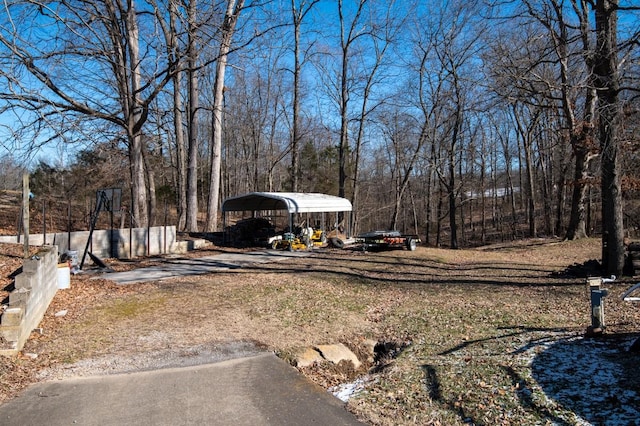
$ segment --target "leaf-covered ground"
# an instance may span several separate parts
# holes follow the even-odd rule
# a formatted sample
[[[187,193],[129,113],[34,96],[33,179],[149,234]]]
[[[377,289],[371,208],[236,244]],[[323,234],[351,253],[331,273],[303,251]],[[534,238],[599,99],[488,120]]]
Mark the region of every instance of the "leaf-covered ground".
[[[634,280],[629,276],[608,285],[611,294],[606,300],[606,338],[592,340],[582,338],[590,320],[586,276],[598,274],[599,240],[588,239],[572,242],[537,240],[473,250],[450,250],[419,247],[414,253],[402,250],[377,253],[328,249],[317,250],[309,257],[195,277],[187,276],[159,282],[122,286],[83,274],[72,277],[70,289],[59,291],[41,325],[41,333],[33,333],[21,357],[0,360],[0,401],[8,399],[35,380],[79,374],[77,366],[93,362],[98,370],[132,358],[168,353],[186,353],[201,345],[236,341],[253,342],[289,360],[301,346],[342,342],[361,354],[366,341],[375,340],[388,351],[356,372],[348,365],[318,365],[300,370],[317,383],[337,392],[343,385],[357,382],[357,392],[348,394],[347,407],[366,423],[378,425],[397,424],[633,424],[640,416],[640,383],[636,373],[640,355],[626,351],[640,330],[640,307],[620,301],[620,295]],[[117,270],[150,263],[149,259],[137,265],[109,262]],[[214,252],[204,249],[190,256],[209,255]],[[13,272],[2,269],[3,278]]]

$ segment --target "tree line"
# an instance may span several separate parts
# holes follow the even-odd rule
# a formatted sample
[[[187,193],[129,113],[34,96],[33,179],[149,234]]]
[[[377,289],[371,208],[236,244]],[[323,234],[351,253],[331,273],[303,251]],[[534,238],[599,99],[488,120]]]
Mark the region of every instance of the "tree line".
[[[46,194],[74,194],[88,197],[99,188],[122,187],[130,218],[138,227],[159,222],[170,206],[180,231],[218,231],[221,199],[252,191],[324,192],[349,198],[354,207],[351,227],[355,232],[383,228],[420,233],[428,244],[452,246],[550,234],[572,239],[601,234],[605,271],[620,274],[624,258],[623,238],[638,228],[638,56],[639,7],[617,0],[530,0],[490,2],[452,0],[441,2],[349,0],[217,0],[128,0],[68,1],[7,0],[0,21],[0,124],[4,148],[34,156],[53,151],[30,168]]]

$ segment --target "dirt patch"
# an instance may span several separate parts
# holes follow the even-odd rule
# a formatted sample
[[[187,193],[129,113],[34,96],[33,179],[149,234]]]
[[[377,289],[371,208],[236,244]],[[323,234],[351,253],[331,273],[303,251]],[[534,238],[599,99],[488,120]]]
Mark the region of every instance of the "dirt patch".
[[[543,372],[546,360],[538,356],[550,347],[563,354],[556,342],[568,342],[574,349],[589,323],[588,298],[584,277],[591,274],[600,249],[599,240],[568,242],[537,240],[528,243],[475,250],[445,250],[420,247],[414,252],[401,250],[375,253],[330,249],[316,250],[312,256],[201,276],[185,276],[162,281],[120,287],[102,278],[81,274],[72,277],[70,288],[57,293],[41,325],[41,333],[34,333],[20,358],[0,360],[0,400],[5,400],[40,377],[84,374],[92,364],[93,370],[123,368],[142,364],[153,367],[153,359],[191,353],[192,349],[250,341],[287,359],[299,347],[342,342],[358,354],[368,340],[386,346],[385,356],[368,362],[357,372],[349,365],[320,364],[300,370],[326,388],[363,378],[363,390],[348,400],[348,408],[368,424],[531,424],[580,417],[589,419],[590,414],[547,394],[532,373],[531,364]],[[611,285],[607,306],[608,336],[623,336],[619,348],[640,329],[640,311],[618,298],[632,281],[626,278]],[[110,268],[120,270],[163,262],[163,258],[141,259],[140,263],[108,261]],[[621,365],[637,365],[637,358],[627,352],[618,358],[606,353],[608,359],[620,359]],[[629,392],[640,392],[635,380],[620,383]],[[188,255],[209,255],[221,249],[214,248]],[[66,316],[54,315],[65,309]]]

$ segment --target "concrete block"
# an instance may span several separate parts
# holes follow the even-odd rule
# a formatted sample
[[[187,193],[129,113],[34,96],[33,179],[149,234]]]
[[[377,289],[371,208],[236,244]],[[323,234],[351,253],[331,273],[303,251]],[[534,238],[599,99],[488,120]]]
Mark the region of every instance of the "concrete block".
[[[24,315],[24,309],[17,307],[13,307],[5,310],[0,318],[0,322],[1,326],[5,327],[9,327],[20,326],[22,322]]]
[[[5,341],[2,337],[0,332],[0,356],[12,357],[16,356],[19,352],[18,347],[18,341]]]
[[[187,253],[189,249],[188,245],[188,241],[181,241],[174,244],[173,249],[170,253],[177,254],[182,254]]]
[[[18,326],[0,326],[0,337],[9,342],[19,342],[20,338],[23,331],[22,327]]]
[[[30,289],[26,288],[17,288],[9,294],[9,305],[13,307],[20,307],[16,305],[25,305],[29,299],[31,293]]]
[[[189,250],[195,250],[210,246],[212,243],[207,240],[203,239],[195,239],[197,240],[193,240],[187,241]]]
[[[23,262],[23,267],[22,272],[28,274],[36,273],[40,265],[40,259],[31,258],[29,259],[25,259]]]
[[[35,274],[31,274],[21,273],[15,277],[15,281],[14,281],[16,289],[22,289],[20,288],[31,289],[35,283],[37,283],[37,277]]]

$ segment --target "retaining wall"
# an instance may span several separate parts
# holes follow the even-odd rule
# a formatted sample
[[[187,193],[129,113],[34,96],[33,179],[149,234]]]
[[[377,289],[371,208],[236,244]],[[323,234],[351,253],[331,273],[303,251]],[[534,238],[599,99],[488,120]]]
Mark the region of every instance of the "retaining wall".
[[[38,326],[58,288],[58,252],[56,246],[43,247],[36,255],[23,261],[22,272],[15,277],[15,289],[9,294],[9,304],[0,317],[0,355],[16,355],[23,347],[31,332]]]
[[[15,355],[21,350],[33,329],[37,328],[45,313],[59,286],[58,267],[59,254],[70,250],[77,251],[81,263],[89,235],[88,230],[79,232],[29,235],[29,245],[43,247],[36,255],[23,261],[22,271],[15,279],[15,289],[9,294],[9,305],[4,311],[0,310],[0,355]],[[87,251],[100,258],[127,258],[174,253],[182,253],[209,245],[206,240],[176,241],[176,226],[159,227],[94,231]],[[22,239],[15,236],[0,236],[0,243],[21,243]],[[85,264],[93,263],[88,255],[85,259]]]
[[[147,228],[130,228],[107,230],[94,230],[88,251],[102,259],[111,258],[127,259],[136,257],[180,252],[184,251],[176,241],[176,226],[158,226]],[[35,246],[54,245],[58,247],[58,252],[63,253],[69,250],[77,251],[80,262],[84,253],[89,235],[89,231],[78,231],[66,233],[33,234],[29,236],[29,245]],[[22,237],[12,236],[0,236],[0,243],[23,243]],[[92,263],[88,255],[85,259],[85,263]]]
[[[58,288],[58,266],[59,254],[70,250],[77,251],[80,263],[87,246],[89,231],[65,233],[35,234],[29,235],[29,246],[41,246],[41,251],[31,258],[23,261],[22,271],[15,279],[15,289],[10,293],[8,306],[4,311],[0,310],[0,355],[15,355],[21,350],[33,329],[37,328]],[[187,251],[190,248],[176,241],[176,226],[107,230],[94,230],[88,251],[100,258],[129,258]],[[0,236],[0,243],[23,243],[22,237],[12,236]],[[90,257],[86,255],[85,264],[93,263]]]

